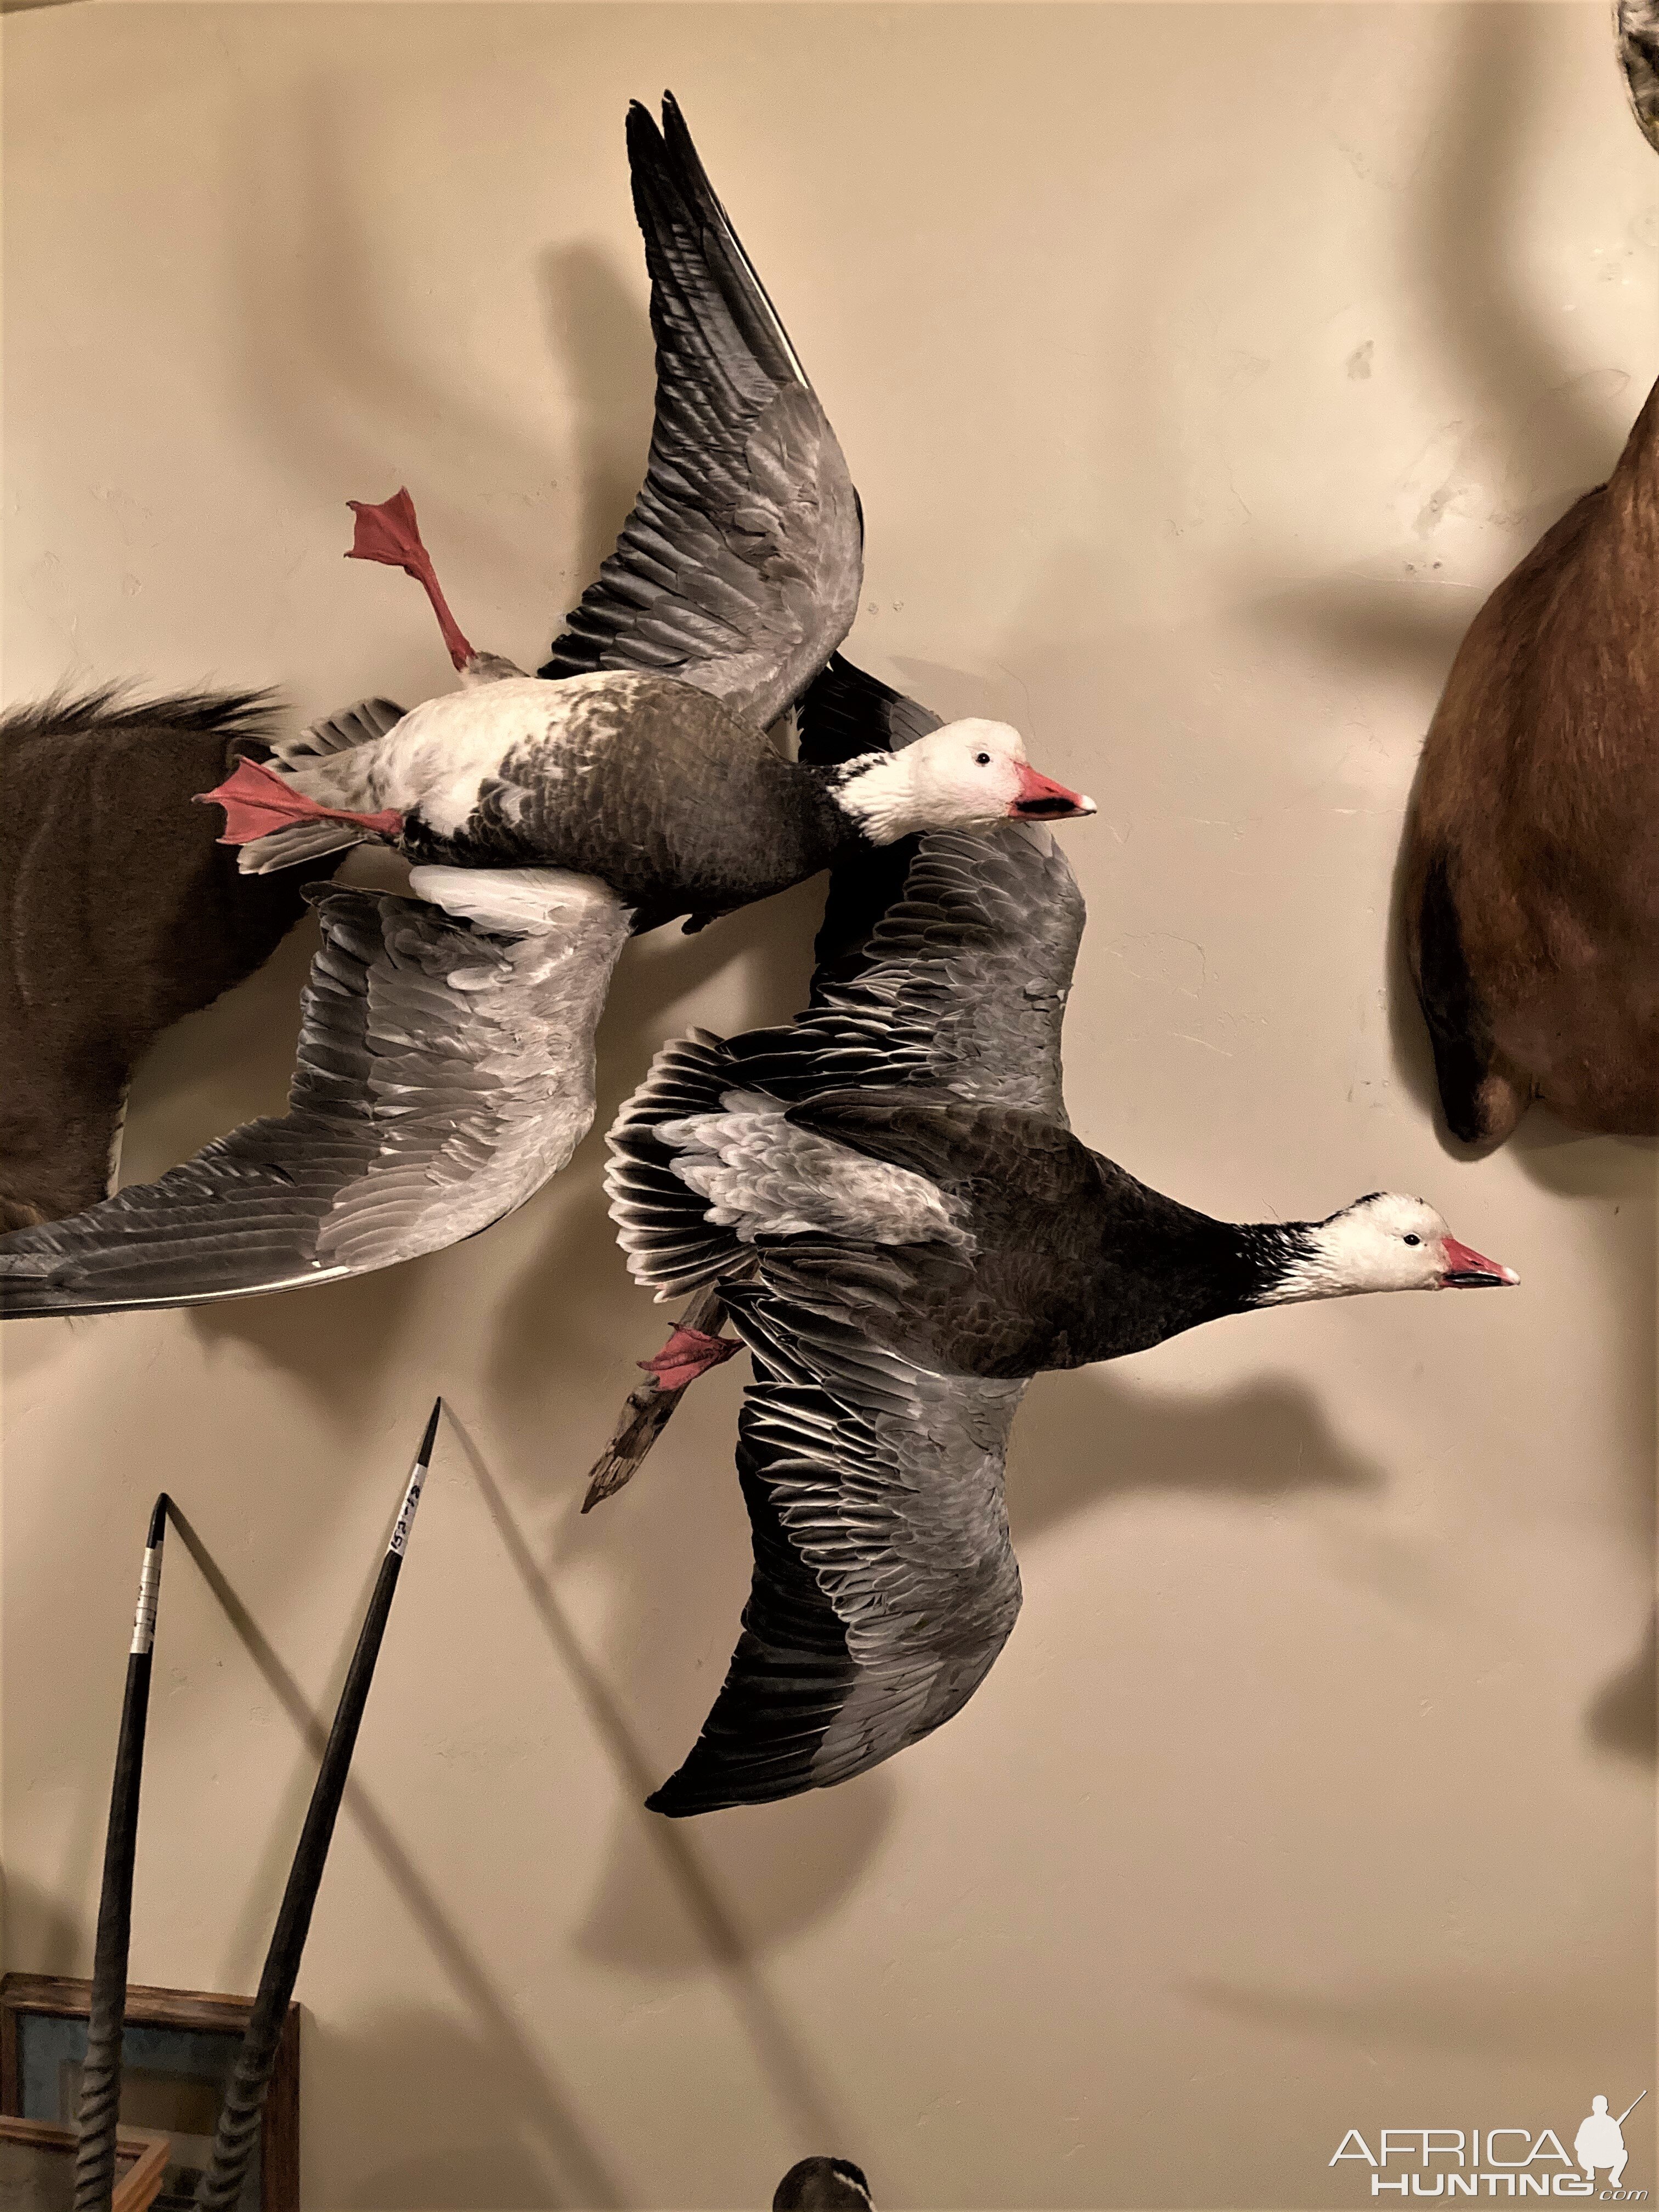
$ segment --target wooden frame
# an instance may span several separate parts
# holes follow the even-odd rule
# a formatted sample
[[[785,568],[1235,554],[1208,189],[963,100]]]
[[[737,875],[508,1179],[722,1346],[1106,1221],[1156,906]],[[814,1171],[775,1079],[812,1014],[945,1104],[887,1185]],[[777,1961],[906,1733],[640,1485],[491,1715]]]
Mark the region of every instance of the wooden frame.
[[[169,2160],[170,2138],[150,2130],[121,2128],[117,2136],[117,2168],[111,2212],[147,2212],[158,2193]],[[0,2142],[33,2146],[68,2161],[71,2169],[65,2185],[72,2194],[72,2169],[77,2141],[74,2129],[49,2123],[0,2115]]]
[[[259,2177],[259,2212],[299,2212],[299,2005],[289,2005],[262,2123]],[[20,2028],[27,2015],[85,2021],[89,2012],[90,1983],[82,1978],[12,1972],[0,1980],[0,2114],[21,2117],[23,2073]],[[240,2039],[252,2013],[252,1999],[213,1993],[128,1984],[125,2024]]]

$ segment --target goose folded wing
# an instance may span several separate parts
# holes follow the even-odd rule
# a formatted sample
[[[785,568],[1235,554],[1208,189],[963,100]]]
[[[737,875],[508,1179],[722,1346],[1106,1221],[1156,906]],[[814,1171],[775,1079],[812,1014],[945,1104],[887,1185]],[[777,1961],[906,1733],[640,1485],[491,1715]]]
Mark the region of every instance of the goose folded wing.
[[[849,1328],[760,1293],[738,1293],[731,1315],[757,1362],[739,1423],[738,1468],[754,1535],[755,1573],[738,1643],[722,1689],[687,1760],[647,1802],[672,1816],[781,1798],[851,1778],[921,1739],[957,1713],[981,1682],[1012,1632],[1021,1597],[1004,1506],[1004,1456],[1024,1382],[936,1375],[878,1349]]]
[[[970,1102],[1037,1113],[1065,1127],[1060,1034],[1084,918],[1083,902],[1069,864],[1050,832],[1039,824],[1010,822],[985,835],[935,831],[921,840],[898,903],[888,909],[867,939],[851,981],[819,981],[809,1010],[787,1028],[755,1031],[732,1040],[730,1048],[753,1086],[787,1099],[867,1084],[921,1084]]]
[[[613,553],[571,616],[539,673],[548,678],[604,670],[648,671],[706,690],[751,725],[769,726],[802,692],[851,626],[860,586],[862,532],[855,492],[838,443],[772,306],[708,181],[677,106],[665,99],[662,131],[636,102],[627,125],[635,212],[645,240],[658,369],[655,417],[645,482]]]
[[[523,905],[523,931],[486,927],[421,900],[333,887],[307,892],[322,921],[322,944],[309,975],[288,1114],[247,1123],[150,1184],[131,1186],[70,1219],[0,1238],[0,1314],[32,1316],[186,1304],[338,1279],[447,1246],[487,1226],[523,1201],[568,1157],[592,1116],[592,1034],[627,921],[615,902],[568,901],[551,876],[547,902],[532,915],[529,871],[510,885]],[[491,875],[474,870],[467,884],[483,896]]]

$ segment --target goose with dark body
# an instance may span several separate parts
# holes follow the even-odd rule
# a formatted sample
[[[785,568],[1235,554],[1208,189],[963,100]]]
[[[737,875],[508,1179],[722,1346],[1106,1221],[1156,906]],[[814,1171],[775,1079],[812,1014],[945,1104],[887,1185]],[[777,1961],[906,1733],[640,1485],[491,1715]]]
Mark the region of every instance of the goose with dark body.
[[[755,1536],[755,1580],[729,1675],[690,1757],[649,1802],[676,1816],[832,1785],[889,1757],[955,1714],[983,1678],[1012,1629],[1020,1598],[1003,1499],[1004,1459],[1012,1422],[1032,1374],[1129,1355],[1205,1322],[1270,1305],[1375,1291],[1513,1284],[1515,1274],[1461,1244],[1423,1200],[1376,1193],[1320,1221],[1238,1224],[1213,1219],[1151,1189],[1072,1135],[1060,1091],[1060,1030],[1084,913],[1065,855],[1042,827],[1010,823],[985,839],[938,833],[921,839],[899,899],[860,936],[882,885],[866,877],[837,885],[811,1007],[793,1024],[726,1041],[699,1032],[665,1048],[611,1132],[612,1212],[632,1273],[664,1298],[714,1282],[756,1369],[740,1416],[738,1466]],[[867,703],[890,728],[921,712],[872,686]]]
[[[615,552],[569,620],[538,680],[471,647],[444,603],[406,495],[359,511],[355,553],[409,568],[430,594],[464,689],[412,711],[372,699],[275,745],[276,769],[244,763],[220,790],[246,872],[313,864],[368,838],[392,839],[414,860],[413,899],[343,888],[318,896],[325,938],[308,985],[288,1115],[240,1127],[152,1185],[131,1187],[63,1223],[0,1238],[0,1310],[17,1317],[193,1304],[329,1281],[444,1248],[518,1206],[569,1158],[593,1111],[593,1036],[616,962],[629,933],[686,912],[701,921],[779,890],[834,860],[870,855],[920,823],[1086,807],[1025,766],[1018,736],[999,725],[962,725],[896,775],[890,758],[797,766],[765,737],[832,654],[857,605],[862,541],[855,495],[834,434],[670,100],[662,134],[638,106],[627,124],[635,207],[646,243],[657,349],[657,410],[646,481]]]

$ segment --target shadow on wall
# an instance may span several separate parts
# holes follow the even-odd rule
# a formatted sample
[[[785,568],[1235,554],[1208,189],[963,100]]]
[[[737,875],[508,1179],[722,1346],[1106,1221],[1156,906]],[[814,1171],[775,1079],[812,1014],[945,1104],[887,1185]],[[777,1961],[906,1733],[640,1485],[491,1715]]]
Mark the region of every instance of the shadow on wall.
[[[632,1801],[619,1811],[625,1850],[635,1843],[642,1878],[635,1903],[657,1908],[662,1927],[683,1936],[678,1967],[707,1964],[719,1976],[780,2105],[795,2130],[807,2140],[845,2140],[848,2130],[815,2077],[810,2056],[756,1967],[752,1929],[740,1924],[729,1899],[740,1893],[751,1922],[755,1899],[732,1879],[734,1869],[723,1863],[712,1873],[708,1861],[721,1858],[685,1826],[644,1812],[642,1800],[658,1781],[620,1700],[586,1653],[475,1441],[453,1414],[451,1419],[514,1570]],[[821,1911],[826,1902],[813,1882],[813,1908]],[[675,1911],[661,1915],[661,1905],[672,1899]]]
[[[49,1975],[72,1976],[90,1962],[90,1942],[83,1953],[82,1924],[77,1916],[65,1909],[58,1897],[46,1893],[24,1877],[0,1869],[0,1935],[3,1935],[3,1967]]]
[[[587,2201],[562,2192],[560,2179],[538,2147],[512,2081],[503,2075],[489,2038],[470,2033],[450,2015],[414,2006],[374,2013],[348,2030],[307,2017],[307,2106],[313,2122],[341,2143],[352,2141],[351,2115],[373,2110],[397,2111],[404,2148],[396,2160],[364,2172],[341,2175],[350,2204],[364,2212],[398,2212],[410,2206],[543,2208]],[[408,2096],[400,2084],[441,2082],[440,2100]],[[455,2141],[458,2122],[471,2131],[471,2141]]]
[[[241,213],[234,252],[246,418],[292,481],[313,486],[323,503],[384,495],[399,473],[409,475],[443,572],[466,577],[465,605],[523,604],[525,555],[517,533],[491,526],[492,493],[532,507],[559,504],[555,542],[574,543],[575,571],[556,569],[550,551],[533,562],[549,592],[534,640],[483,640],[534,666],[614,543],[642,478],[654,401],[653,344],[641,291],[591,244],[553,247],[541,259],[542,310],[553,363],[564,378],[572,425],[569,453],[523,435],[508,410],[479,404],[480,383],[422,376],[420,349],[403,343],[376,257],[362,179],[341,154],[361,139],[335,86],[324,77],[295,88],[287,101],[251,101],[239,119],[227,191]],[[393,638],[428,626],[412,593]]]
[[[590,245],[550,248],[540,261],[545,319],[553,359],[565,365],[574,450],[580,457],[579,520],[574,524],[576,565],[568,598],[573,606],[612,550],[642,482],[655,408],[654,343],[647,311],[637,291],[626,283],[609,259]]]
[[[1223,1394],[1185,1401],[1148,1398],[1109,1378],[1109,1369],[1040,1377],[1028,1395],[1015,1431],[1008,1489],[1011,1527],[1016,1545],[1101,1502],[1149,1492],[1231,1496],[1243,1501],[1267,1500],[1314,1488],[1358,1492],[1379,1489],[1383,1477],[1375,1462],[1343,1443],[1313,1393],[1286,1379],[1262,1378]]]
[[[1522,1968],[1496,1976],[1462,1968],[1444,1976],[1407,1977],[1337,1994],[1206,1980],[1187,1984],[1185,1993],[1206,2009],[1299,2038],[1337,2041],[1368,2052],[1377,2045],[1556,2063],[1568,2080],[1606,2066],[1620,2079],[1633,2055],[1652,2048],[1653,2015],[1637,1996],[1634,1976],[1610,1990],[1606,1977],[1587,1971],[1576,1980],[1556,1971],[1543,1975]]]
[[[1646,1638],[1629,1665],[1613,1676],[1593,1701],[1586,1717],[1586,1731],[1591,1741],[1604,1751],[1651,1765],[1659,1759],[1659,1614],[1650,1616]]]
[[[273,452],[288,483],[311,486],[324,504],[386,495],[377,481],[417,453],[422,482],[412,487],[441,554],[483,597],[483,577],[504,580],[515,568],[511,541],[492,529],[478,488],[517,483],[528,498],[541,497],[555,474],[553,449],[524,438],[507,414],[479,404],[480,384],[441,386],[420,372],[421,349],[401,343],[364,211],[364,194],[343,149],[363,144],[363,131],[338,85],[320,76],[281,96],[249,97],[227,139],[231,163],[223,181],[227,204],[239,210],[230,267],[247,423],[258,441]]]

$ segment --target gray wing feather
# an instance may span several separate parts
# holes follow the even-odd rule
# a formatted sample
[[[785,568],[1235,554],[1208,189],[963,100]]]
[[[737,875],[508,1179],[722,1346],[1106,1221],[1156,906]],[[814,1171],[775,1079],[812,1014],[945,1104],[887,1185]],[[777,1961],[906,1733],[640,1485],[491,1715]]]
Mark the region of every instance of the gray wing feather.
[[[900,900],[882,919],[863,950],[861,970],[852,981],[821,983],[811,1008],[787,1029],[750,1032],[730,1043],[746,1083],[791,1100],[832,1088],[921,1083],[979,1103],[1035,1111],[1066,1127],[1060,1047],[1062,1019],[1085,917],[1081,895],[1062,848],[1039,823],[1008,823],[985,836],[938,832],[922,839]]]
[[[592,1033],[628,925],[625,908],[588,898],[543,933],[496,933],[416,899],[331,887],[307,893],[320,915],[324,938],[304,995],[302,1027],[287,1115],[246,1124],[151,1184],[131,1187],[70,1219],[0,1238],[0,1311],[15,1316],[194,1304],[353,1275],[454,1243],[512,1211],[563,1164],[590,1123],[593,1106]]]
[[[836,653],[830,658],[800,702],[797,713],[799,759],[817,765],[832,765],[874,751],[896,751],[943,726],[943,718]]]
[[[628,134],[635,210],[645,240],[657,357],[656,414],[645,483],[617,544],[538,672],[546,678],[601,670],[631,669],[665,673],[711,693],[753,726],[769,726],[800,695],[851,626],[861,581],[862,531],[855,491],[837,441],[771,304],[710,185],[674,102],[666,99],[663,133],[637,103],[629,111]]]
[[[314,758],[375,743],[403,719],[405,710],[394,702],[380,696],[364,700],[306,727],[295,737],[276,739],[270,747],[273,757],[288,765],[309,763]]]
[[[759,1294],[738,1293],[731,1315],[757,1363],[739,1425],[738,1468],[755,1540],[755,1577],[740,1639],[718,1699],[687,1761],[648,1802],[673,1816],[783,1797],[842,1782],[893,1755],[954,1716],[980,1685],[1012,1630],[1021,1596],[1003,1502],[1006,1441],[1025,1382],[933,1374],[878,1348],[845,1326]]]

